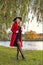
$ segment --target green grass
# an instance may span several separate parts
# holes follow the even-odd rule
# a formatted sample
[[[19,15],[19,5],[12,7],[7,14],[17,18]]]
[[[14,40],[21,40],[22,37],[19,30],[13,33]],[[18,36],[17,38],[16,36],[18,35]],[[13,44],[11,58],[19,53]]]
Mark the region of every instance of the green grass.
[[[40,51],[34,50],[35,51],[30,50],[26,51],[27,50],[23,50],[23,52],[26,58],[26,60],[22,60],[21,56],[19,54],[19,60],[17,60],[15,59],[16,53],[16,49],[12,48],[8,48],[0,46],[0,65],[43,65],[43,51],[38,50]]]

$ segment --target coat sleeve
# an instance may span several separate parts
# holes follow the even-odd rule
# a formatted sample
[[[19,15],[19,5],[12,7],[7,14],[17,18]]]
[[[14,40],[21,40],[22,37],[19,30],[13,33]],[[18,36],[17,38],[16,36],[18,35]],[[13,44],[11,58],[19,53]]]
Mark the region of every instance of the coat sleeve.
[[[18,28],[17,24],[14,23],[11,28],[11,30],[13,33],[17,33],[15,32],[19,29]]]

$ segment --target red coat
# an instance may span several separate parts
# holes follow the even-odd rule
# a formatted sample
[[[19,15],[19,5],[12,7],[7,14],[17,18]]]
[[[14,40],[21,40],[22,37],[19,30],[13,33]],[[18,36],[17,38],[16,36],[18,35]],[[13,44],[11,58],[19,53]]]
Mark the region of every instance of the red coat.
[[[15,23],[12,25],[11,32],[12,30],[12,34],[10,42],[10,46],[15,46],[15,43],[14,43],[17,36],[16,32],[18,29],[18,25],[19,24]],[[20,39],[20,47],[22,47],[22,36]],[[22,32],[22,31],[21,30],[21,32]]]

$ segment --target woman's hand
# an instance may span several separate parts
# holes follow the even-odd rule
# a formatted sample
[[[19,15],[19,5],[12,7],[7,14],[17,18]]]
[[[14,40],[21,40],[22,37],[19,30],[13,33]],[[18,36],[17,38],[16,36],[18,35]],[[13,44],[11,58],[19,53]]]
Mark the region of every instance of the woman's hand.
[[[15,32],[18,33],[18,30]]]
[[[22,22],[20,22],[19,26],[21,27],[22,26]]]

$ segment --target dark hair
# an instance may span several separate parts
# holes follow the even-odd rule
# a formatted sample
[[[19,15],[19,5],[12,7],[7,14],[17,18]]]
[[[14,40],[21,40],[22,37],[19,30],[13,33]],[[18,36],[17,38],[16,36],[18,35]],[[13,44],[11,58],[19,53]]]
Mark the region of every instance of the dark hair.
[[[22,17],[15,17],[13,21],[16,21],[17,18],[21,20],[19,21],[22,21]]]

